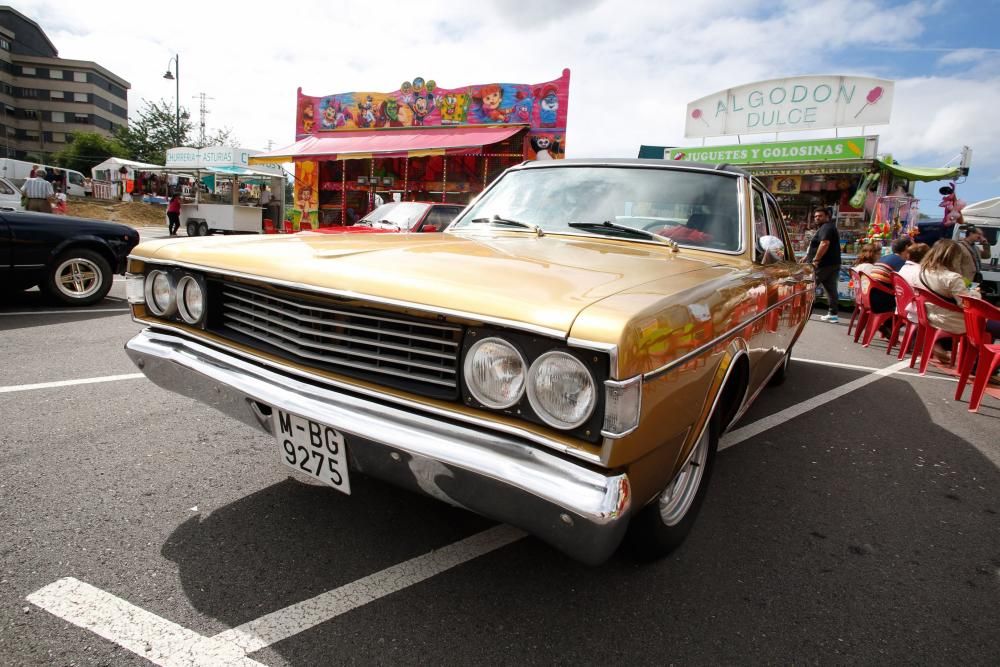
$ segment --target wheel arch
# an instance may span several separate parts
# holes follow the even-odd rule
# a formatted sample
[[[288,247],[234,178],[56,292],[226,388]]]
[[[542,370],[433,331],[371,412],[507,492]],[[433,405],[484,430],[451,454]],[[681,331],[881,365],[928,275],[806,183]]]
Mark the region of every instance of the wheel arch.
[[[62,255],[68,251],[76,249],[86,249],[99,253],[102,258],[106,260],[113,274],[116,270],[117,264],[117,259],[114,253],[105,241],[97,237],[78,237],[74,238],[66,239],[54,247],[48,259],[48,270],[54,268],[56,260]]]

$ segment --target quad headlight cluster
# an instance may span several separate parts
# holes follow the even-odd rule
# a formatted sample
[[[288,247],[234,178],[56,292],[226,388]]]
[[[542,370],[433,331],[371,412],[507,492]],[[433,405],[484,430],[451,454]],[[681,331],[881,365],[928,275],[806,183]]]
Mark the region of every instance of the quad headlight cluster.
[[[488,337],[478,341],[468,349],[464,363],[464,379],[469,392],[480,404],[493,409],[513,408],[526,395],[532,410],[545,424],[561,430],[572,430],[584,424],[593,414],[598,398],[597,384],[590,370],[576,357],[564,351],[549,351],[539,356],[529,365],[522,354],[513,344],[499,337]]]
[[[170,271],[163,269],[154,269],[145,274],[126,274],[126,290],[129,303],[144,304],[154,316],[170,319],[178,318],[190,325],[201,325],[205,318],[207,302],[206,286],[203,277],[191,273]]]

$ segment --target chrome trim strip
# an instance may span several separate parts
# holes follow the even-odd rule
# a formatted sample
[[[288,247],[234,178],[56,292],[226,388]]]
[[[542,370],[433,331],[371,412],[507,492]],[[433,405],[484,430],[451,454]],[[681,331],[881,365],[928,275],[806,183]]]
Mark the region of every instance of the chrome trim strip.
[[[769,312],[787,302],[804,295],[804,292],[788,296],[769,307],[764,311],[753,316],[713,339],[693,350],[659,368],[648,372],[643,375],[645,381],[652,381],[676,367],[695,357],[733,335],[737,331],[765,317]]]
[[[428,313],[449,316],[508,328],[565,340],[568,332],[561,330],[485,315],[433,306],[395,299],[330,288],[326,288],[275,278],[268,277],[174,260],[165,260],[129,255],[128,259],[143,263],[152,269],[163,266],[173,266],[202,272],[206,274],[232,277],[250,281],[256,284],[275,285],[308,293],[324,295],[417,310]]]
[[[189,340],[144,329],[125,345],[128,355],[151,381],[164,388],[200,401],[273,437],[275,408],[336,428],[346,435],[350,469],[523,528],[571,556],[596,565],[614,553],[624,534],[631,511],[631,484],[625,472],[603,470],[565,458],[489,429],[474,428],[314,385],[269,370]],[[263,457],[277,465],[277,457]]]
[[[316,383],[349,391],[369,397],[419,410],[434,415],[479,426],[528,440],[570,457],[591,463],[601,464],[601,456],[573,448],[539,434],[507,424],[497,422],[464,413],[416,403],[412,398],[404,398],[386,394],[303,370],[284,363],[280,363],[211,341],[199,341],[200,344],[223,350],[228,354],[234,355],[263,367],[269,367],[281,372],[304,378]],[[138,318],[133,315],[132,320],[156,333],[167,332],[188,338],[190,332],[172,323],[146,320]]]
[[[229,303],[225,303],[223,309],[249,316],[249,319],[239,315],[223,312],[223,316],[253,327],[256,321],[262,320],[276,325],[281,328],[317,337],[356,343],[372,347],[383,348],[455,361],[459,352],[445,353],[360,337],[337,334],[304,327],[293,322],[257,312],[252,309]],[[410,363],[406,359],[389,357],[370,351],[360,351],[345,347],[319,343],[308,343],[306,347],[313,347],[355,356],[369,356],[378,355],[380,359]],[[256,328],[273,333],[277,336],[294,342],[305,343],[301,339],[285,336],[273,329],[261,326]],[[327,321],[323,324],[345,328],[352,328],[339,323]],[[452,341],[442,341],[456,345]]]
[[[361,318],[383,322],[388,322],[410,326],[421,326],[430,329],[438,329],[456,333],[461,331],[461,327],[453,325],[442,325],[416,320],[411,321],[356,312],[338,310],[311,303],[306,304],[274,295],[265,290],[248,288],[234,283],[224,283],[224,289],[232,289],[287,304],[299,308],[356,318]],[[358,324],[355,328],[382,333],[389,333],[382,330],[368,328],[368,330]],[[327,321],[317,318],[307,318],[313,321]],[[427,338],[427,340],[437,343],[436,339]],[[243,300],[247,298],[236,295],[232,295]]]
[[[424,382],[441,385],[452,388],[456,387],[456,381],[449,381],[416,373],[355,362],[341,358],[333,358],[311,353],[295,345],[281,342],[282,339],[275,340],[257,330],[242,326],[228,325],[232,329],[257,340],[262,341],[305,359],[311,359],[332,365],[358,369],[370,372],[375,374],[390,375],[419,382]],[[455,370],[439,369],[454,374]]]
[[[26,268],[42,268],[46,266],[45,264],[15,264],[11,267],[15,269]]]

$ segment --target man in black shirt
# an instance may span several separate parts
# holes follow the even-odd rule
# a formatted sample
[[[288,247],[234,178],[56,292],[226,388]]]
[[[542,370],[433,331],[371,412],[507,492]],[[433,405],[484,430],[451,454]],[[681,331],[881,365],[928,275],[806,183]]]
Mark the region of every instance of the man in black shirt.
[[[838,286],[841,261],[841,252],[839,234],[829,208],[820,208],[813,213],[814,222],[820,226],[811,240],[808,252],[803,261],[812,264],[816,270],[816,280],[823,288],[826,293],[828,304],[828,314],[819,318],[825,322],[838,323]]]

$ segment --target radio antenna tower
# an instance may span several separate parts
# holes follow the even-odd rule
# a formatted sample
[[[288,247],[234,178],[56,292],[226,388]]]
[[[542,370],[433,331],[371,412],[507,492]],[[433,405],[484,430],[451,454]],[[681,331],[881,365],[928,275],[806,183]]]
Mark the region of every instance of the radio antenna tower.
[[[207,106],[206,100],[214,100],[215,98],[207,96],[208,95],[202,91],[197,97],[193,97],[193,99],[200,99],[200,117],[199,140],[199,145],[204,146],[206,143],[206,117],[209,112]]]

